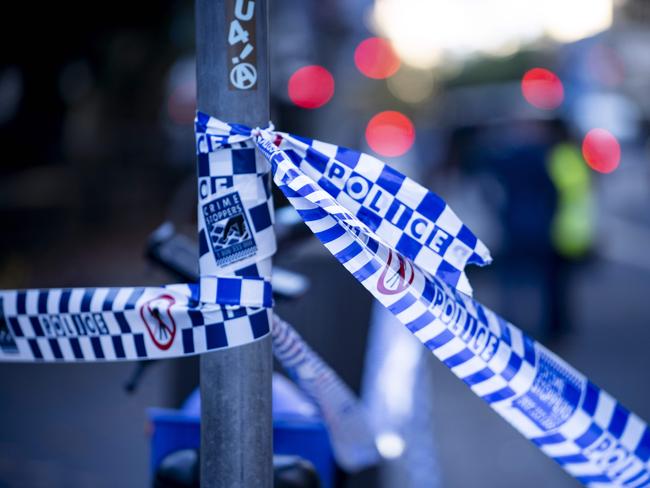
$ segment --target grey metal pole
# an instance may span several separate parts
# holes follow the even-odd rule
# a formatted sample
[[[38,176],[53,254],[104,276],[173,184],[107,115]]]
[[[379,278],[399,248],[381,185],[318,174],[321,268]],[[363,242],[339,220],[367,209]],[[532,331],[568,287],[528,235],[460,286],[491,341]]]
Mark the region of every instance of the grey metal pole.
[[[271,390],[272,354],[271,337],[230,350],[202,355],[200,361],[201,417],[201,461],[200,474],[202,487],[271,487],[273,479]],[[246,124],[252,127],[265,126],[269,119],[268,13],[266,0],[196,0],[196,33],[198,109],[227,121]],[[270,259],[259,266],[270,274]]]

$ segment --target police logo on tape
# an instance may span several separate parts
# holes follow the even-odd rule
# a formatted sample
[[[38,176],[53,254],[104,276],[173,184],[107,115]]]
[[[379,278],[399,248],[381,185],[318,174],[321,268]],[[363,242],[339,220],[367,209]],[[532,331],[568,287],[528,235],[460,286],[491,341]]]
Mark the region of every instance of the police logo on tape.
[[[578,405],[581,397],[581,393],[584,388],[583,381],[575,374],[543,351],[539,351],[536,375],[530,389],[522,396],[513,401],[513,407],[519,410],[542,430],[547,431],[557,428],[562,425],[572,416]]]
[[[377,282],[377,290],[384,295],[393,295],[398,294],[404,291],[413,283],[415,276],[415,272],[412,263],[399,254],[395,253],[389,249],[389,255],[385,266]],[[392,265],[394,253],[398,259],[398,270],[394,269]]]
[[[256,254],[257,250],[251,227],[246,216],[245,210],[238,192],[234,192],[215,199],[203,205],[202,209],[208,235],[217,265],[226,266]]]
[[[140,308],[140,316],[145,325],[151,339],[157,348],[161,350],[168,350],[171,346],[175,338],[177,327],[171,312],[171,308],[176,302],[175,298],[168,294],[164,294],[149,300],[143,303]]]

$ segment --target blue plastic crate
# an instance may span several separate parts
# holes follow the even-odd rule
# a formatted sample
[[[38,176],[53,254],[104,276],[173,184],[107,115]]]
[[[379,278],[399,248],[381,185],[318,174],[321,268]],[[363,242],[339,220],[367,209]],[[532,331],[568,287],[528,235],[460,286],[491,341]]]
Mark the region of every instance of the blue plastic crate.
[[[299,456],[311,462],[317,470],[323,487],[328,488],[333,486],[336,467],[326,427],[313,406],[284,378],[274,374],[273,389],[273,437],[275,454]],[[196,390],[187,400],[180,410],[157,408],[147,409],[151,430],[151,452],[150,467],[152,476],[162,460],[169,454],[178,450],[190,448],[198,448],[200,444],[200,400]]]

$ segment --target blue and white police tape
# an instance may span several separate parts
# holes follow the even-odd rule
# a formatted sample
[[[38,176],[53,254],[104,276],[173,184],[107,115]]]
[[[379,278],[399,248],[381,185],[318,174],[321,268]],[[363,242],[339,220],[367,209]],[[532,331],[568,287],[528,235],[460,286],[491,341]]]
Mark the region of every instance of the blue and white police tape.
[[[253,140],[272,165],[273,179],[327,249],[434,354],[506,420],[578,480],[591,486],[625,485],[631,487],[649,486],[650,430],[644,422],[546,348],[524,335],[520,330],[463,293],[471,291],[463,270],[467,263],[486,264],[490,260],[487,250],[451,211],[441,199],[370,156],[293,136],[229,125],[200,114],[197,118],[197,149],[199,153],[199,206],[201,290],[181,285],[160,288],[90,289],[9,291],[0,293],[0,358],[4,360],[113,360],[191,354],[247,343],[268,333],[270,309],[258,290],[250,302],[236,296],[251,279],[259,284],[270,271],[270,256],[275,248],[268,172],[251,153]]]
[[[300,159],[282,150],[282,135],[258,130],[254,135],[258,147],[271,163],[274,180],[316,235],[337,259],[433,353],[498,413],[579,481],[590,486],[622,485],[636,487],[650,485],[650,430],[643,421],[546,348],[528,337],[517,328],[455,288],[466,289],[458,272],[449,273],[444,261],[432,260],[434,265],[431,269],[418,256],[421,244],[398,228],[393,231],[401,235],[387,240],[380,233],[382,222],[369,225],[368,214],[362,219],[352,214],[364,207],[346,208],[350,203],[349,195],[336,194],[336,199],[324,189],[337,174],[326,170],[335,164],[347,166],[342,160],[347,150],[337,149],[334,157],[318,152],[316,141],[306,143],[314,161],[319,161],[324,174],[317,182],[305,174],[296,164]],[[424,202],[438,201],[437,209],[445,205],[438,199],[417,199],[417,208],[408,205],[408,196],[399,201],[411,212],[417,211]],[[471,233],[463,225],[457,233],[447,234],[476,247],[475,238],[459,239]],[[251,132],[238,126],[231,132],[240,136]],[[375,173],[384,174],[386,166],[380,162]],[[349,193],[362,192],[350,184]],[[411,234],[418,227],[411,225]],[[442,251],[441,245],[432,250]]]
[[[269,334],[272,294],[270,282],[271,266],[270,258],[276,247],[272,226],[273,212],[268,163],[257,157],[249,136],[244,144],[232,139],[230,146],[218,152],[200,152],[206,142],[197,125],[198,171],[198,208],[200,285],[174,285],[165,287],[93,288],[11,291],[0,291],[0,359],[19,361],[78,361],[152,359],[193,354],[249,343]]]
[[[256,129],[254,134],[264,134],[307,176],[341,204],[346,210],[378,235],[385,243],[461,291],[471,294],[471,288],[464,272],[465,264],[485,265],[491,261],[488,249],[460,220],[441,198],[374,157],[330,144],[273,131]],[[196,122],[197,151],[199,158],[200,195],[209,193],[208,184],[200,176],[209,172],[212,178],[218,178],[221,173],[234,173],[255,168],[253,130],[237,124],[231,125],[198,112]],[[250,211],[256,232],[270,224],[264,204],[259,203],[259,207]],[[261,176],[269,169],[258,166],[257,171]],[[265,196],[258,190],[260,203]],[[231,185],[230,180],[223,180],[223,185]],[[211,181],[210,188],[219,184]],[[202,247],[207,254],[207,244]]]
[[[336,460],[343,469],[349,472],[355,472],[379,462],[379,454],[375,446],[375,435],[370,425],[368,413],[363,405],[350,389],[330,367],[313,351],[290,325],[275,315],[273,319],[272,333],[274,354],[290,377],[315,404],[319,409],[326,423]]]
[[[462,223],[446,204],[434,194],[370,156],[281,133],[274,133],[271,137],[306,171],[319,180],[332,195],[344,200],[361,220],[410,257],[436,271],[441,278],[471,294],[471,289],[463,270],[466,263],[487,264],[490,260],[488,250]],[[231,125],[198,112],[196,122],[196,146],[199,164],[199,214],[202,287],[207,274],[215,274],[234,263],[241,268],[249,252],[259,258],[260,252],[254,253],[255,243],[271,238],[266,233],[272,222],[272,208],[266,184],[269,168],[256,161],[253,137],[262,131],[235,124]],[[347,387],[298,336],[293,329],[287,328],[281,320],[275,318],[274,351],[291,376],[319,407],[326,421],[337,460],[342,467],[354,471],[375,463],[379,456],[374,444],[375,433],[370,427],[367,412]],[[241,224],[247,231],[247,238],[241,246],[235,241],[236,249],[244,248],[240,255],[231,256],[218,247],[231,227],[233,206]],[[251,189],[242,195],[248,200],[244,205],[238,205],[239,193],[233,192],[232,187]],[[339,155],[340,161],[329,161],[321,152]],[[272,128],[264,132],[271,135]],[[309,376],[319,372],[314,379]],[[243,268],[250,275],[251,269]]]
[[[250,137],[250,130],[229,125],[212,119],[209,126],[207,117],[200,117],[195,121],[198,183],[198,226],[200,285],[202,291],[215,277],[227,275],[271,277],[271,257],[276,251],[275,235],[273,229],[274,215],[269,168],[264,159],[256,156],[255,149]]]
[[[270,257],[275,251],[269,167],[263,158],[256,158],[254,145],[248,136],[238,141],[234,137],[227,146],[215,152],[197,123],[198,181],[199,196],[198,209],[200,256],[200,284],[157,287],[93,288],[0,291],[0,360],[11,361],[57,362],[66,361],[84,362],[170,358],[195,354],[246,344],[267,336],[270,330],[272,292],[269,279],[271,268]],[[322,411],[329,429],[337,460],[345,469],[356,470],[373,463],[373,437],[360,426],[366,425],[353,394],[336,375],[302,340],[289,325],[276,319],[279,325],[273,341],[278,360],[286,362],[289,372]],[[305,376],[310,369],[319,373],[313,379]]]
[[[200,301],[198,285],[171,285],[162,287],[106,288],[86,288],[0,291],[0,361],[103,361],[153,359],[190,355],[247,344],[268,335],[270,328],[272,293],[270,282],[262,278],[223,277],[213,280],[211,302]]]
[[[246,344],[269,334],[272,299],[270,283],[262,278],[218,278],[216,283],[215,304],[199,302],[198,285],[170,285],[165,287],[115,288],[89,288],[0,291],[0,361],[86,362],[155,359],[185,356]],[[294,380],[321,410],[332,440],[337,460],[344,469],[355,471],[375,463],[374,438],[367,426],[367,420],[354,395],[330,367],[309,348],[291,326],[274,316],[273,348],[275,356]]]

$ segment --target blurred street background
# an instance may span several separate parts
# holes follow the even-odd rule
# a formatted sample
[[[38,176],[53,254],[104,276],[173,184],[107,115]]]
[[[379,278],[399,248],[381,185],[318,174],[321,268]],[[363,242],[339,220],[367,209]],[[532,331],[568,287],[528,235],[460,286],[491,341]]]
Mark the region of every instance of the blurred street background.
[[[491,250],[495,264],[483,269],[468,269],[476,298],[552,349],[646,420],[650,419],[650,252],[650,4],[643,0],[271,0],[271,118],[278,129],[372,153],[437,192]],[[191,0],[162,0],[152,5],[119,1],[97,4],[12,2],[2,6],[0,40],[0,288],[21,288],[163,284],[172,279],[143,256],[149,234],[166,218],[193,237],[195,211],[193,122],[195,107],[194,12]],[[4,385],[0,392],[0,487],[141,487],[150,484],[146,407],[178,407],[198,383],[198,360],[161,361],[150,367],[136,392],[130,395],[122,388],[133,370],[133,364],[49,365],[0,364]],[[422,467],[444,487],[572,487],[578,484],[501,419],[432,356],[428,356],[437,463]],[[361,393],[366,343],[371,315],[371,296],[313,239],[277,256],[277,263],[311,278],[311,290],[305,297],[277,308],[356,391]],[[349,478],[347,486],[381,486],[377,472]]]

